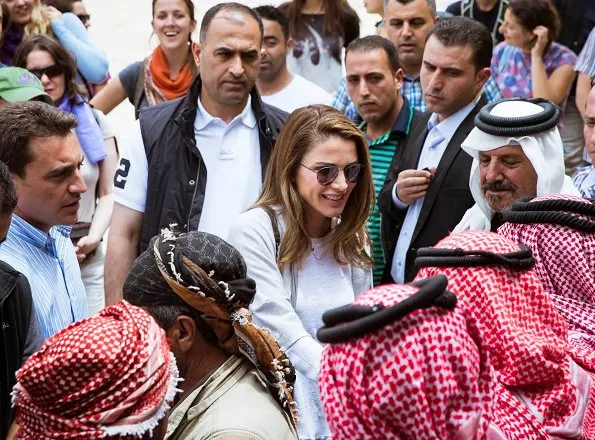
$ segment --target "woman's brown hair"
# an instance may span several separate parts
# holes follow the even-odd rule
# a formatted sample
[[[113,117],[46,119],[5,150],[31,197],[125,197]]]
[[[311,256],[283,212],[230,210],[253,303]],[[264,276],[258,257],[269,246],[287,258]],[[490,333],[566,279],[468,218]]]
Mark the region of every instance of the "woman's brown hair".
[[[198,68],[195,63],[192,51],[192,33],[190,33],[188,39],[189,44],[188,53],[187,63],[188,63],[193,76],[194,78],[198,73]],[[196,23],[194,4],[192,0],[182,0],[186,8],[190,18],[191,23]],[[152,0],[152,17],[155,18],[155,8],[158,0]]]
[[[554,5],[548,0],[511,0],[508,7],[517,19],[520,25],[527,31],[532,32],[538,26],[543,26],[548,28],[548,35],[549,41],[546,50],[554,40],[555,42],[559,36],[561,24],[559,15]]]
[[[76,104],[82,102],[78,96],[80,93],[76,80],[76,75],[77,69],[75,61],[68,51],[59,43],[51,37],[44,35],[34,35],[34,36],[24,39],[17,49],[13,62],[13,66],[27,69],[27,59],[30,53],[34,51],[43,51],[49,53],[52,57],[56,65],[61,68],[65,78],[65,87],[64,96],[68,98],[71,104]]]
[[[286,228],[280,244],[278,265],[282,268],[288,264],[303,264],[311,250],[311,241],[306,229],[304,203],[296,189],[295,178],[303,156],[318,144],[332,137],[350,140],[355,143],[359,162],[364,166],[359,180],[350,195],[340,220],[325,240],[331,244],[336,261],[340,263],[348,263],[361,267],[370,267],[374,262],[365,249],[368,242],[365,226],[375,202],[375,196],[372,176],[371,163],[366,141],[360,130],[340,112],[330,107],[322,105],[313,105],[296,110],[290,115],[281,131],[269,163],[261,195],[254,207],[265,206],[280,206]]]
[[[324,35],[345,37],[344,32],[346,26],[349,21],[359,23],[359,17],[350,5],[347,0],[326,0],[324,14]],[[305,0],[294,0],[280,6],[286,12],[289,23],[291,36],[302,36],[304,32],[304,28],[301,15],[301,11],[305,4]]]

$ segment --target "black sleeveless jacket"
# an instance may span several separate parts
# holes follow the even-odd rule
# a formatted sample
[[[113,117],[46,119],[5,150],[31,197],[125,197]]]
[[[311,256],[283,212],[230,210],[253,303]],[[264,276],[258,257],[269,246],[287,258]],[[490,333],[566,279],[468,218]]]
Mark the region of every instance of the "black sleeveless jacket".
[[[148,165],[148,178],[146,202],[139,251],[143,252],[147,248],[151,238],[158,234],[160,229],[175,223],[180,231],[197,231],[203,205],[207,179],[207,170],[196,144],[194,132],[194,123],[197,111],[197,102],[201,88],[201,78],[197,77],[184,97],[141,110],[139,119]],[[263,177],[279,132],[288,114],[281,110],[263,103],[255,87],[251,92],[251,105],[257,120],[260,144],[260,153]]]
[[[28,281],[25,276],[15,270],[7,264],[0,261],[0,438],[6,438],[13,414],[11,406],[11,391],[16,382],[15,373],[20,367],[24,355],[32,308],[32,298]]]

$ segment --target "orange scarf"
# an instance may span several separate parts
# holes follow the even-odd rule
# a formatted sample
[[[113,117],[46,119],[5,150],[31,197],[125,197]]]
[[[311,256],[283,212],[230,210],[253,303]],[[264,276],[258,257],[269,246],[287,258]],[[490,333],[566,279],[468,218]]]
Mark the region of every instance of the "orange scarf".
[[[183,96],[186,92],[192,81],[193,77],[189,64],[185,64],[178,76],[175,80],[171,80],[169,76],[169,68],[167,59],[161,47],[159,45],[154,51],[145,66],[145,94],[150,104],[154,105],[164,101],[174,99]]]

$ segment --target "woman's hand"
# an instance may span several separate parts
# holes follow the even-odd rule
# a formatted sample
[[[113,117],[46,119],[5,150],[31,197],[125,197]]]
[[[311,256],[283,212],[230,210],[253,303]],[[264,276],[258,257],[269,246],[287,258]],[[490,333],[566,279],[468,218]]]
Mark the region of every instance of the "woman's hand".
[[[49,18],[51,22],[62,19],[62,14],[59,10],[52,6],[46,6],[46,11]]]
[[[83,262],[91,252],[95,251],[99,245],[101,240],[100,239],[96,239],[90,236],[84,236],[79,239],[76,246],[75,245],[75,250],[79,264]]]
[[[535,36],[535,42],[530,53],[541,58],[543,56],[546,47],[549,41],[549,30],[544,26],[539,25],[532,31]]]

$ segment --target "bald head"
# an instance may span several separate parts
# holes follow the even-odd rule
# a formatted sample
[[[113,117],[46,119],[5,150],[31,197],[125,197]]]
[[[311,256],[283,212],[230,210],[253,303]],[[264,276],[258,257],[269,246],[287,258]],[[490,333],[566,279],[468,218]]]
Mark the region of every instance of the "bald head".
[[[241,27],[245,26],[251,21],[255,21],[258,25],[262,39],[264,31],[262,22],[260,18],[253,9],[241,4],[233,2],[229,3],[219,3],[208,10],[201,23],[199,39],[202,46],[206,42],[211,24],[220,20],[225,21],[225,26],[236,26]]]

